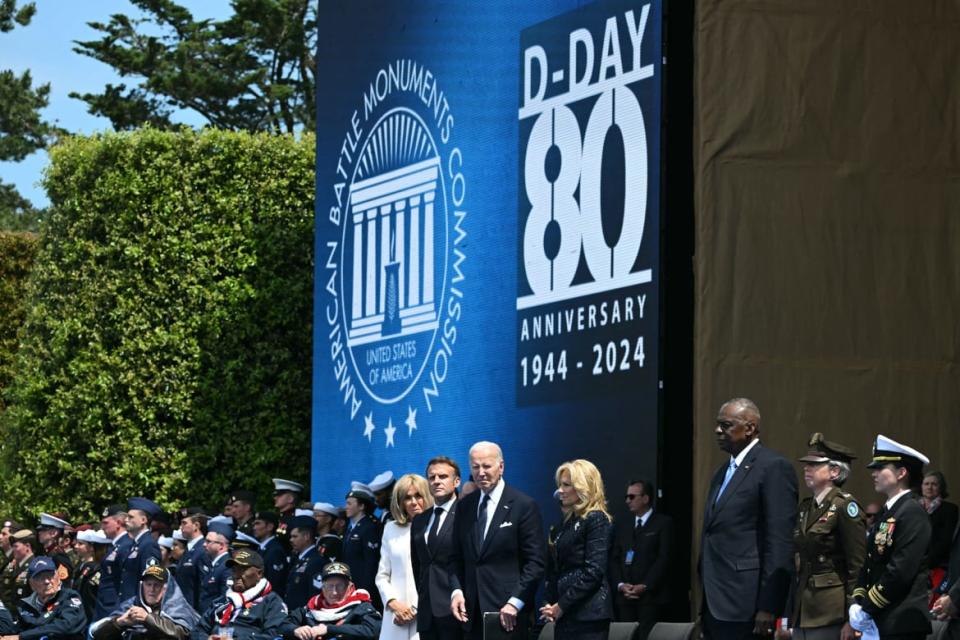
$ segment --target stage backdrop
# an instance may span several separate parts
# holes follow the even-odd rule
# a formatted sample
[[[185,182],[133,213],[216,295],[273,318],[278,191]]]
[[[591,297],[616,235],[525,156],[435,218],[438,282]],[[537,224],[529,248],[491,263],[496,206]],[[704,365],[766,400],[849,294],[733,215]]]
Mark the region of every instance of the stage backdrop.
[[[600,2],[577,8],[574,2],[473,3],[391,2],[321,3],[317,77],[318,94],[312,499],[341,503],[351,480],[369,481],[378,471],[421,472],[431,455],[446,454],[461,462],[466,477],[469,444],[486,438],[504,446],[507,479],[547,505],[554,488],[552,472],[564,460],[583,456],[599,463],[617,507],[628,476],[656,474],[658,414],[660,132],[661,124],[661,8],[659,2]]]

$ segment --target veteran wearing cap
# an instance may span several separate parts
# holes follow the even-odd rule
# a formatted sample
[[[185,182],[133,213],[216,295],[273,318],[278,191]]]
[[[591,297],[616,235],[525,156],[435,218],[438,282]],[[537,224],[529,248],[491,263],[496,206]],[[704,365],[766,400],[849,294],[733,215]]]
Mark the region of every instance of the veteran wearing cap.
[[[865,557],[865,527],[862,511],[853,496],[841,490],[851,471],[850,463],[855,459],[854,452],[847,447],[826,440],[822,433],[814,433],[809,440],[807,454],[799,459],[803,464],[804,484],[813,494],[800,502],[794,538],[798,572],[792,588],[792,608],[790,620],[794,638],[800,640],[853,640],[854,632],[846,621],[848,606],[852,604],[853,590]]]
[[[243,549],[238,551],[226,562],[232,576],[232,587],[227,593],[217,598],[203,614],[193,633],[193,640],[224,640],[228,634],[235,640],[266,640],[281,636],[281,626],[286,622],[287,610],[281,598],[273,591],[271,583],[264,576],[264,565],[262,557],[255,551]]]
[[[329,561],[320,555],[315,545],[316,520],[310,515],[300,515],[291,519],[290,540],[293,557],[286,580],[286,594],[284,599],[289,609],[294,609],[304,606],[310,598],[320,590],[321,579],[320,574],[322,569]]]
[[[71,589],[63,587],[57,571],[57,564],[48,556],[41,556],[32,559],[28,566],[28,577],[32,594],[20,600],[18,607],[19,620],[17,625],[18,631],[14,638],[21,640],[81,640],[87,621],[79,594]]]
[[[300,500],[304,489],[303,485],[297,482],[278,478],[274,478],[274,508],[278,515],[280,523],[277,528],[276,534],[284,548],[289,549],[289,522],[295,515],[296,507]]]
[[[339,516],[339,509],[329,502],[318,502],[313,504],[313,516],[317,523],[317,547],[318,553],[329,561],[335,561],[341,557],[342,549],[342,538],[334,530],[334,526]]]
[[[205,555],[203,563],[200,568],[200,583],[197,610],[203,612],[218,598],[224,595],[228,588],[228,579],[231,572],[226,562],[229,558],[230,546],[235,536],[232,526],[216,517],[208,522],[204,545]]]
[[[159,505],[148,499],[140,497],[128,499],[125,521],[125,527],[133,545],[124,559],[120,582],[119,601],[121,602],[137,596],[141,577],[147,567],[160,564],[161,552],[159,546],[150,533],[150,525],[152,518],[162,511]]]
[[[162,640],[184,640],[188,638],[199,620],[199,616],[188,603],[168,570],[157,565],[146,568],[142,576],[138,595],[124,602],[108,617],[95,622],[90,626],[90,634],[93,640],[132,640],[139,639]]]
[[[356,639],[373,639],[379,636],[382,622],[380,614],[372,605],[370,594],[365,590],[357,588],[351,581],[351,572],[349,566],[341,562],[331,562],[322,571],[323,586],[319,594],[311,598],[305,606],[291,611],[282,630],[285,640],[312,640],[333,638]]]
[[[850,626],[866,635],[876,630],[881,638],[892,637],[921,640],[932,630],[927,607],[928,568],[925,558],[931,535],[929,517],[912,492],[922,482],[922,468],[930,460],[917,450],[879,434],[875,442],[872,461],[869,465],[876,491],[887,497],[884,507],[868,536],[866,558],[853,593],[855,602],[849,609]]]

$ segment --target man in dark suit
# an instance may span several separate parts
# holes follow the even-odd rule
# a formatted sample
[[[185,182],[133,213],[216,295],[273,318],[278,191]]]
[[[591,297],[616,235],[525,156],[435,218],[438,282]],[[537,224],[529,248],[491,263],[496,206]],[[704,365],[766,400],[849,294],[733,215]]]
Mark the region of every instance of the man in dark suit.
[[[500,446],[489,442],[477,442],[470,450],[471,471],[479,490],[457,503],[454,524],[454,538],[450,577],[452,591],[450,603],[451,611],[456,619],[463,623],[467,638],[479,640],[483,637],[483,612],[499,612],[499,622],[506,631],[517,630],[518,637],[524,637],[528,626],[524,620],[534,608],[534,595],[543,577],[546,551],[541,515],[535,501],[502,481],[504,462]]]
[[[715,434],[719,447],[731,457],[714,475],[708,492],[703,521],[699,567],[703,590],[702,617],[704,635],[707,640],[748,639],[751,635],[772,637],[776,618],[783,613],[793,570],[793,533],[795,526],[798,492],[795,472],[788,460],[759,443],[760,413],[755,403],[745,398],[735,398],[722,405],[716,419]]]
[[[448,569],[454,542],[453,534],[455,517],[454,510],[457,501],[456,490],[460,484],[460,470],[456,462],[444,455],[432,459],[427,465],[426,474],[435,507],[413,518],[411,526],[411,561],[419,599],[417,617],[417,628],[421,640],[458,640],[463,637],[460,625],[453,617],[450,610],[450,581]]]
[[[632,517],[625,519],[617,524],[610,556],[608,573],[612,590],[615,594],[616,616],[617,621],[640,623],[638,639],[644,640],[658,619],[658,608],[668,605],[670,600],[667,569],[670,565],[673,529],[672,518],[653,511],[656,490],[652,482],[644,480],[630,482],[627,489],[626,502]]]

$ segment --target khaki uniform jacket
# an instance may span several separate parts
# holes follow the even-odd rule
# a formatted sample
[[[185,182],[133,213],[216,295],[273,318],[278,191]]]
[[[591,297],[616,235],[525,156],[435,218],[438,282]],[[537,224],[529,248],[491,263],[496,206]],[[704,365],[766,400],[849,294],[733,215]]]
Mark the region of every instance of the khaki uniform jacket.
[[[843,624],[847,617],[847,609],[853,602],[853,591],[866,554],[866,532],[863,514],[853,496],[833,487],[818,507],[813,496],[804,499],[800,504],[794,538],[797,567],[797,579],[794,585],[791,627],[810,628]]]

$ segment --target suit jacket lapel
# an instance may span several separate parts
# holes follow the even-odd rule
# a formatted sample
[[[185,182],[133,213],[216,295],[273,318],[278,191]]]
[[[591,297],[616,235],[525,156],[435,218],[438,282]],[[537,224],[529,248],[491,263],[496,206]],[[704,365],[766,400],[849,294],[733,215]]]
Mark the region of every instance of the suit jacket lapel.
[[[717,493],[721,484],[726,468],[726,464],[717,471],[712,479],[706,505],[705,504],[704,523],[705,525],[709,523],[714,513]]]
[[[753,468],[753,464],[757,454],[758,450],[762,445],[758,442],[750,451],[744,459],[742,463],[737,467],[727,486],[717,502],[714,509],[715,513],[721,510],[729,500],[736,490]]]
[[[479,555],[483,555],[489,547],[493,538],[496,534],[506,517],[510,512],[512,499],[508,494],[507,488],[505,487],[495,511],[482,545]]]
[[[805,522],[802,524],[805,531],[810,529],[823,515],[831,505],[831,501],[838,489],[832,488],[824,498],[822,505],[818,507],[816,504],[816,499],[815,496],[811,504],[811,509],[807,512]]]

